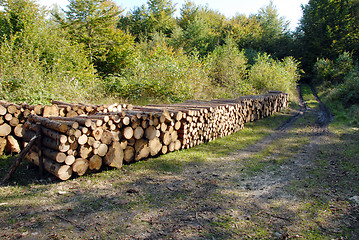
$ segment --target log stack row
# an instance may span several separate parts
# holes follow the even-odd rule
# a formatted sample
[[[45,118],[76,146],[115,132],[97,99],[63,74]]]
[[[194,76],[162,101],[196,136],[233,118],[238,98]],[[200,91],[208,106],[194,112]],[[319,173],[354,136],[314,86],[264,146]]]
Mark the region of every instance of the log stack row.
[[[208,101],[191,100],[180,104],[138,106],[116,104],[108,106],[99,106],[79,104],[72,104],[56,101],[51,105],[52,111],[43,109],[39,111],[34,110],[38,106],[17,105],[19,121],[9,132],[6,139],[12,136],[25,143],[19,145],[24,146],[38,131],[42,136],[38,143],[27,155],[27,159],[37,165],[43,164],[43,168],[65,181],[75,174],[80,176],[84,174],[98,171],[104,166],[119,168],[125,163],[129,163],[150,157],[190,147],[228,135],[243,128],[245,123],[266,117],[287,107],[288,95],[281,92],[271,92],[261,96],[248,96],[235,99],[223,99]],[[19,136],[15,135],[15,128],[21,125],[22,130]],[[5,120],[6,124],[10,125],[9,121]],[[6,103],[0,104],[5,107]],[[0,107],[0,117],[2,113]]]
[[[170,115],[167,111],[152,112],[148,111],[123,111],[120,113],[100,113],[94,115],[71,117],[50,117],[46,118],[35,115],[30,115],[24,125],[27,130],[24,136],[24,141],[29,142],[35,135],[39,127],[42,134],[41,142],[37,147],[32,149],[27,158],[36,165],[40,165],[40,157],[43,156],[44,168],[58,177],[63,180],[67,180],[74,173],[80,176],[86,173],[99,171],[103,165],[117,168],[121,168],[124,163],[129,163],[170,151],[180,150],[181,146],[176,130],[170,123],[172,122]]]
[[[132,104],[93,105],[79,104],[67,103],[59,101],[53,101],[53,105],[38,105],[18,104],[10,103],[0,100],[0,154],[7,153],[5,154],[19,153],[23,147],[22,139],[25,132],[24,125],[28,116],[35,115],[45,117],[55,117],[59,116],[66,117],[72,117],[84,115],[86,116],[97,113],[113,113],[120,112],[124,109],[132,109]]]

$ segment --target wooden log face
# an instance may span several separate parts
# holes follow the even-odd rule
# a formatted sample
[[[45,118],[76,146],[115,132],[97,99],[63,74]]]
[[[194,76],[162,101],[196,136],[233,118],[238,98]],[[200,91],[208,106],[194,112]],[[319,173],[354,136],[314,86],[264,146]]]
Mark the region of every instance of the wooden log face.
[[[124,162],[129,163],[133,161],[135,156],[135,149],[131,146],[127,146],[125,150],[124,151]]]
[[[124,138],[129,140],[130,139],[133,137],[134,132],[132,127],[127,127],[123,130],[123,134]]]
[[[145,135],[148,140],[152,140],[152,139],[156,138],[157,133],[157,129],[153,126],[148,127],[145,131]]]
[[[159,138],[155,138],[151,140],[150,140],[148,144],[148,146],[150,150],[150,155],[152,156],[156,156],[161,150],[163,145],[162,144]]]
[[[87,171],[89,167],[89,161],[87,159],[81,158],[77,158],[73,164],[72,163],[72,168],[73,172],[75,172],[80,176],[84,175]]]
[[[4,123],[0,125],[0,137],[4,137],[8,136],[11,133],[12,129],[10,125],[6,123]]]
[[[96,171],[100,170],[100,169],[102,165],[102,158],[98,155],[93,155],[89,160],[89,168],[90,170],[94,170]]]
[[[123,160],[124,154],[119,142],[113,142],[104,158],[104,162],[106,165],[120,169],[121,168],[123,164]]]

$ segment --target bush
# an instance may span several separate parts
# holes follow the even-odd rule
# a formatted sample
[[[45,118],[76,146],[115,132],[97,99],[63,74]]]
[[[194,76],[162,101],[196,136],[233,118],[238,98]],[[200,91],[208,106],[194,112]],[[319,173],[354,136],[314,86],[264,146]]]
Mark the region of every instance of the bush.
[[[297,96],[296,86],[299,79],[298,66],[299,64],[291,57],[287,57],[280,61],[272,59],[269,55],[265,54],[259,54],[254,65],[251,68],[249,72],[249,82],[259,94],[264,93],[270,90],[276,90],[285,92],[290,94],[290,96]]]
[[[343,52],[345,53],[340,54],[337,59],[333,62],[332,60],[326,59],[318,59],[314,67],[315,77],[314,82],[317,84],[338,84],[343,83],[347,74],[354,70],[354,63],[351,54],[347,52]]]
[[[93,66],[89,64],[81,47],[76,44],[71,44],[61,36],[61,32],[55,28],[46,17],[44,11],[40,10],[38,6],[31,1],[8,1],[1,18],[2,22],[8,23],[8,26],[2,30],[2,40],[0,47],[0,97],[5,100],[14,102],[41,103],[48,103],[53,99],[58,99],[71,101],[89,99],[98,97],[102,90],[97,88],[100,86]]]
[[[241,95],[245,95],[252,94],[254,91],[252,87],[247,80],[247,59],[245,55],[244,51],[239,51],[236,45],[232,39],[227,39],[227,43],[223,46],[219,46],[208,56],[206,60],[208,64],[209,70],[209,77],[211,78],[211,82],[213,86],[219,88],[217,91],[219,94],[221,88],[223,97],[237,97]]]
[[[154,43],[143,43],[137,46],[138,55],[134,65],[128,68],[119,75],[106,78],[107,88],[115,97],[120,97],[126,99],[145,102],[179,102],[187,99],[196,98],[204,98],[203,94],[208,83],[208,78],[205,69],[197,55],[188,56],[180,50],[176,51],[164,44],[151,45]]]
[[[359,104],[359,71],[358,66],[353,60],[350,54],[345,52],[339,56],[334,62],[326,59],[319,59],[315,65],[316,79],[316,83],[328,88],[331,88],[332,90],[329,94],[328,98],[334,101],[341,101],[344,105],[348,107],[354,104]]]

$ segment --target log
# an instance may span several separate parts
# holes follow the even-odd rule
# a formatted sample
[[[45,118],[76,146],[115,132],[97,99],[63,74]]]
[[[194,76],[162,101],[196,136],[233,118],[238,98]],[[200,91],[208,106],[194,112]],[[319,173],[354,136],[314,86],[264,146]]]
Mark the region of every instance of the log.
[[[98,127],[92,131],[92,135],[97,141],[101,139],[103,133],[103,129],[99,127]]]
[[[175,146],[174,142],[171,142],[168,146],[168,150],[169,152],[173,152],[175,150]]]
[[[172,138],[170,132],[167,131],[161,134],[161,139],[164,145],[168,145],[172,142]]]
[[[4,152],[5,148],[7,144],[7,139],[2,137],[0,137],[0,154],[1,156]]]
[[[13,137],[12,135],[8,135],[7,138],[6,152],[13,153],[20,153],[21,151],[21,150],[18,140]]]
[[[20,106],[13,104],[11,104],[7,106],[7,111],[8,113],[13,114],[18,111],[19,108],[20,110]]]
[[[82,134],[78,139],[78,144],[82,145],[86,144],[88,140],[88,136],[86,134]]]
[[[42,142],[41,140],[42,145],[51,149],[56,150],[62,152],[67,152],[70,148],[70,144],[66,143],[65,144],[61,144],[52,139],[48,137],[42,137]]]
[[[9,122],[10,126],[15,127],[20,123],[19,118],[15,117],[13,117]]]
[[[0,137],[4,137],[8,136],[11,133],[12,129],[10,125],[6,123],[4,123],[0,125]]]
[[[74,163],[76,159],[74,155],[68,155],[65,160],[65,164],[70,166]]]
[[[135,157],[135,161],[139,161],[140,160],[148,157],[150,153],[150,150],[148,146],[148,140],[143,139],[139,139],[141,140],[136,141],[135,146],[135,153],[136,151]]]
[[[122,149],[125,150],[126,149],[128,145],[128,141],[123,139],[121,141],[120,139],[120,144]]]
[[[135,149],[131,146],[127,146],[127,147],[124,151],[124,162],[129,163],[133,161],[135,156]]]
[[[3,116],[7,113],[7,108],[1,105],[0,106],[0,115]]]
[[[102,158],[98,155],[93,155],[89,160],[89,168],[90,170],[94,170],[96,171],[100,170],[100,169],[102,165]]]
[[[141,139],[143,137],[144,133],[144,131],[142,127],[139,126],[135,128],[134,133],[134,135],[133,133],[135,139]]]
[[[162,154],[167,154],[168,150],[168,146],[167,145],[163,145],[161,151]]]
[[[64,163],[67,157],[66,153],[60,152],[46,148],[42,148],[42,154],[47,158],[55,161],[59,163]]]
[[[72,175],[72,169],[70,166],[61,164],[46,158],[43,158],[44,169],[57,177],[62,180],[68,180]],[[39,157],[38,153],[34,152],[32,152],[26,156],[27,159],[34,164],[38,166],[39,166],[40,162],[39,161]]]
[[[163,145],[162,144],[159,138],[155,138],[151,140],[150,140],[148,144],[149,149],[150,151],[150,155],[152,156],[156,156],[161,150]]]
[[[104,158],[104,162],[106,165],[120,169],[122,167],[123,163],[124,154],[119,142],[113,142]]]
[[[48,105],[44,107],[42,116],[46,118],[51,117],[55,117],[59,116],[59,107],[58,109],[57,105]]]
[[[106,144],[100,144],[100,145],[97,149],[97,154],[102,157],[104,157],[107,153],[109,148],[108,147]]]
[[[89,167],[89,161],[87,159],[81,158],[77,158],[73,164],[72,165],[72,171],[77,173],[80,176],[84,175],[87,171]]]
[[[124,138],[129,140],[130,139],[133,137],[134,132],[132,127],[126,127],[125,129],[124,127],[123,134]]]
[[[19,124],[14,128],[14,132],[15,136],[16,136],[20,138],[22,138],[24,135],[26,131],[26,129],[23,124]]]
[[[73,123],[76,123],[89,128],[90,127],[91,127],[93,122],[92,120],[88,118],[78,117],[49,117],[50,120],[54,120],[65,121]]]
[[[152,139],[156,138],[157,133],[157,129],[153,126],[149,126],[145,131],[145,135],[148,140],[154,140]]]
[[[174,146],[175,151],[176,151],[180,150],[182,145],[180,140],[176,140],[174,143],[175,148]]]
[[[89,158],[91,153],[92,153],[93,148],[90,145],[86,144],[85,145],[81,145],[79,150],[79,154],[81,158],[85,158],[85,159]]]
[[[104,131],[102,135],[100,140],[103,144],[110,145],[112,143],[113,139],[113,135],[110,131],[106,130],[107,131]]]
[[[46,118],[34,115],[30,115],[28,119],[36,123],[39,123],[47,128],[57,131],[61,133],[67,133],[67,132],[69,129],[68,125],[67,125],[64,123],[48,119],[49,118]]]

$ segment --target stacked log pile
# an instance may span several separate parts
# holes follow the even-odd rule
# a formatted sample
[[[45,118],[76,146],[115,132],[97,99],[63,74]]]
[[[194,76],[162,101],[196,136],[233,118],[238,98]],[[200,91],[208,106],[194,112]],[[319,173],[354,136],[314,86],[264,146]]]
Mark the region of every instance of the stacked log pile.
[[[9,130],[4,131],[1,137],[6,138],[15,134],[15,128],[20,124],[22,129],[20,136],[15,135],[19,141],[25,141],[19,146],[24,146],[40,129],[42,137],[38,144],[27,154],[27,159],[37,165],[43,164],[43,168],[65,181],[75,174],[80,176],[89,173],[98,171],[104,166],[121,168],[123,164],[141,160],[150,157],[190,147],[228,135],[243,128],[245,123],[266,117],[287,107],[288,95],[280,92],[271,92],[262,96],[248,96],[235,99],[223,99],[208,101],[191,100],[180,104],[139,106],[123,105],[98,106],[79,104],[72,104],[56,101],[51,106],[52,110],[45,110],[45,106],[41,107],[24,105],[16,105],[16,109],[20,111],[19,123]],[[7,103],[0,104],[5,108]],[[9,120],[3,122],[10,125]],[[43,110],[35,111],[36,107]],[[2,112],[0,107],[0,115],[4,116]]]

